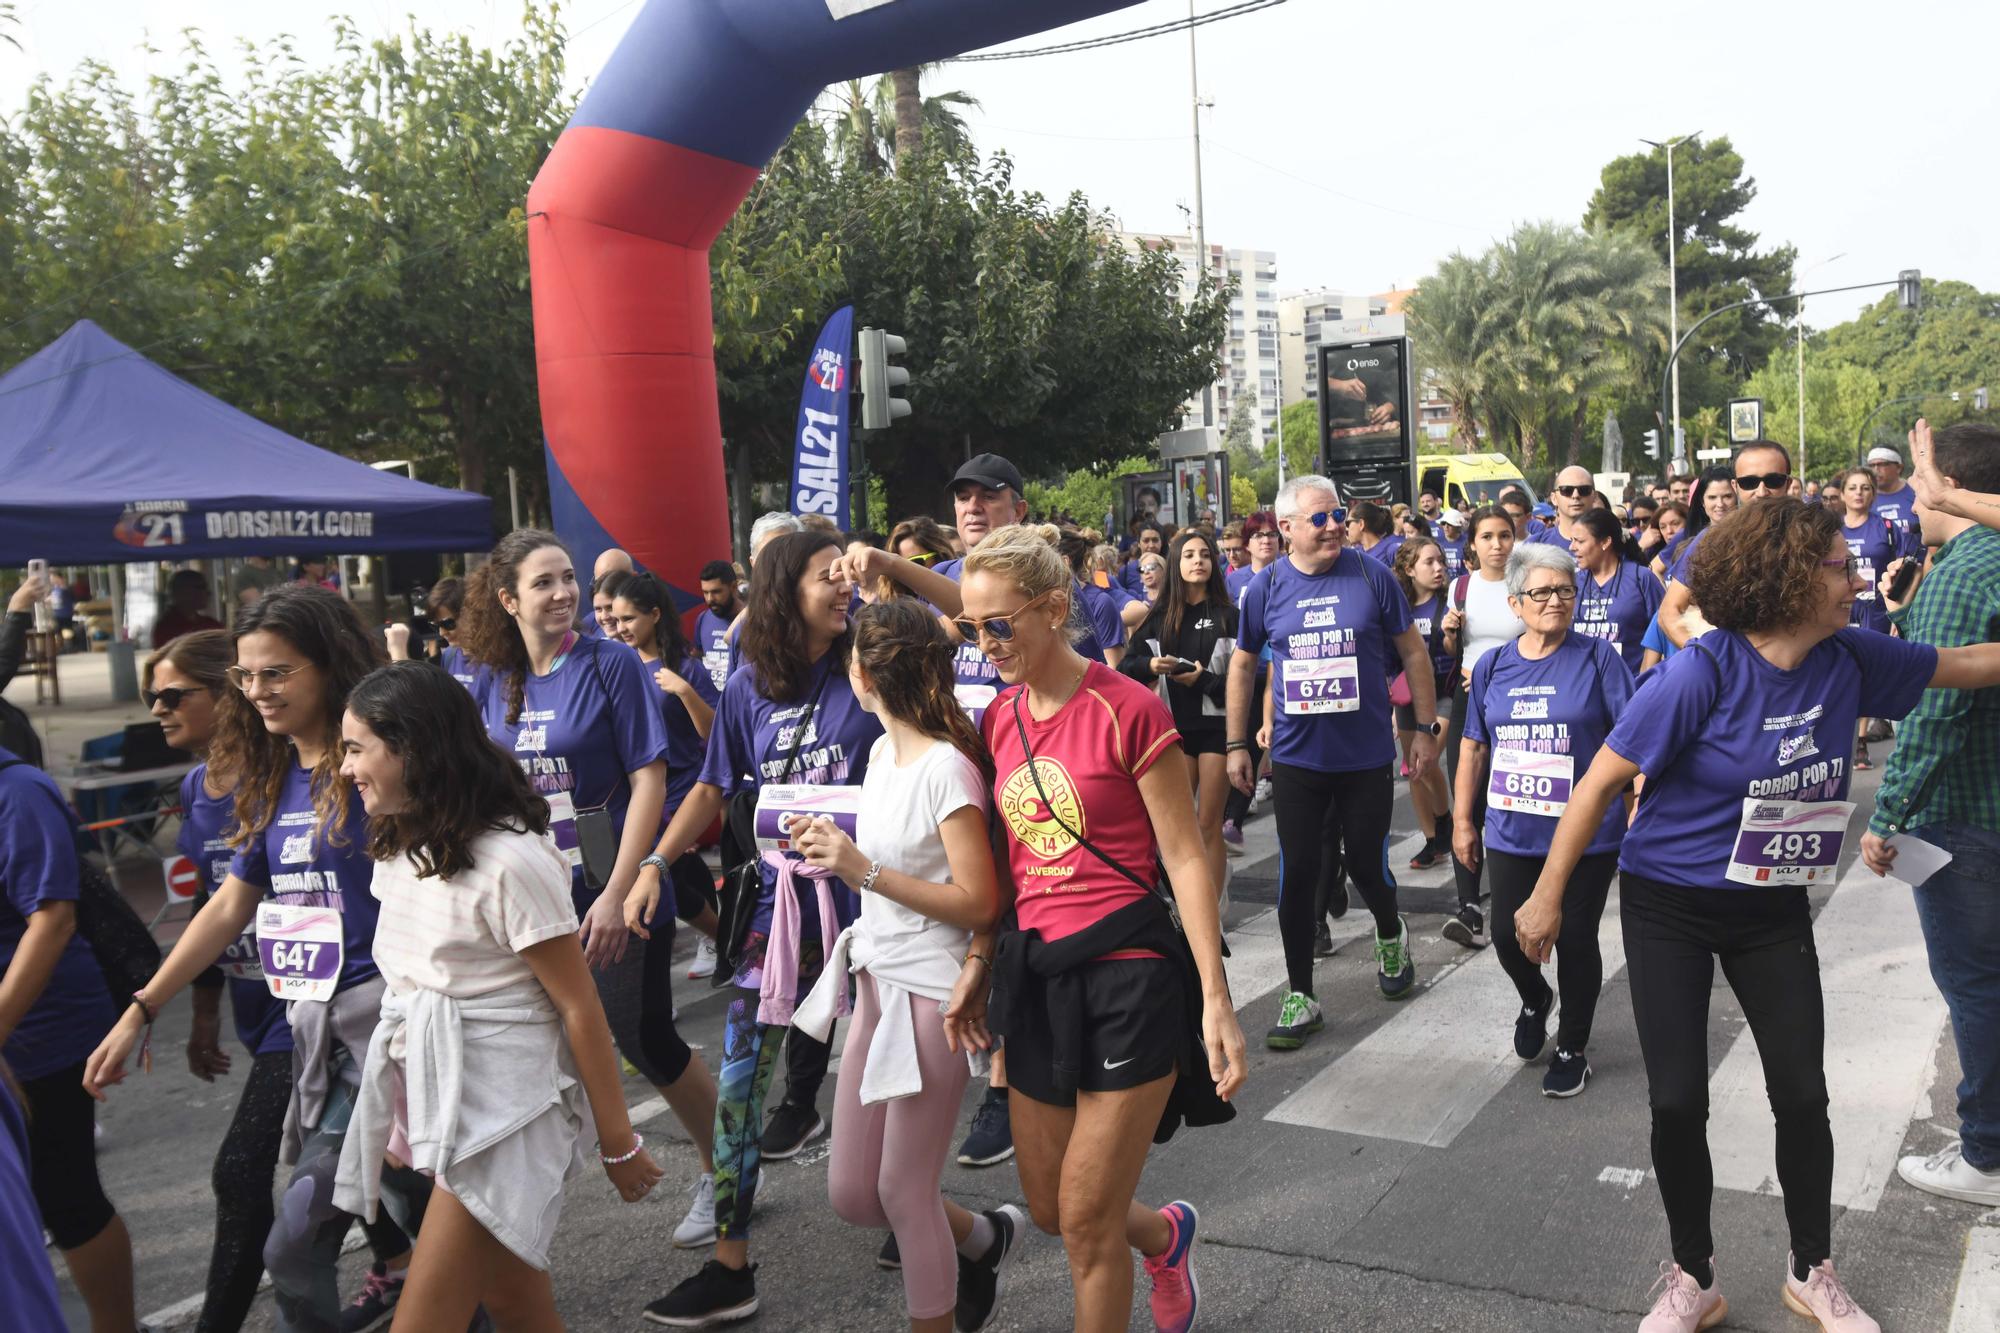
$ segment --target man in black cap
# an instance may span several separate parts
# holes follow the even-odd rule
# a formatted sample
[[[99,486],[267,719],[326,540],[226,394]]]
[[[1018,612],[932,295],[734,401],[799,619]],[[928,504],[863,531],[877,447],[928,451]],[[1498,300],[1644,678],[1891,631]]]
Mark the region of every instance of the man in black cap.
[[[1010,461],[996,454],[984,453],[969,459],[956,473],[951,482],[956,530],[968,551],[993,530],[1025,521],[1027,510],[1022,476]],[[947,617],[956,617],[962,610],[957,583],[963,559],[947,562],[934,569],[878,548],[855,546],[843,559],[843,574],[857,586],[868,586],[875,578],[886,575],[936,607]]]

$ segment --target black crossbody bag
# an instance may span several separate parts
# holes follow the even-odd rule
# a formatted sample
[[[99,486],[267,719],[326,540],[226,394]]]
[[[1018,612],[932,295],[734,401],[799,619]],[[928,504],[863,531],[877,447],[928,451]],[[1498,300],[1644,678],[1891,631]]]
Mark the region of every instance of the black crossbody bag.
[[[762,892],[762,857],[756,852],[755,817],[758,794],[754,789],[731,796],[725,814],[726,830],[735,843],[738,854],[748,858],[725,870],[718,892],[716,944],[717,966],[710,985],[717,987],[727,985],[738,968]],[[783,771],[775,785],[785,784],[796,770],[803,743],[816,716],[818,703],[832,670],[831,665],[814,690],[799,723]]]

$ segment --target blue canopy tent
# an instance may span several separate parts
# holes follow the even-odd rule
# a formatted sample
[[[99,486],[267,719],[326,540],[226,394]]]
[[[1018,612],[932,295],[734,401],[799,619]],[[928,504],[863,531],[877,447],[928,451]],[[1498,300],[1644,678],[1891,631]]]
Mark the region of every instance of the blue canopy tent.
[[[84,320],[0,378],[0,565],[20,565],[35,557],[60,565],[303,553],[367,554],[408,551],[482,551],[492,546],[492,506],[488,497],[421,483],[315,447],[256,419],[187,383]]]

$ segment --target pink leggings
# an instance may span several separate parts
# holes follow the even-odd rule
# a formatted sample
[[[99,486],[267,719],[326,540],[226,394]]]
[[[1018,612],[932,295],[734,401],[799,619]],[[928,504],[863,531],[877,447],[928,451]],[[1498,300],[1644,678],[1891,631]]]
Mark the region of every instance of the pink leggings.
[[[866,1106],[860,1102],[860,1087],[869,1048],[882,1014],[873,978],[864,973],[856,977],[856,1005],[838,1073],[828,1185],[831,1206],[842,1220],[860,1227],[892,1229],[899,1244],[909,1317],[918,1320],[954,1312],[957,1282],[956,1250],[943,1205],[940,1183],[970,1072],[964,1055],[947,1050],[937,1001],[911,996],[923,1090],[915,1095]],[[897,1153],[885,1157],[884,1146],[887,1139],[895,1140]]]

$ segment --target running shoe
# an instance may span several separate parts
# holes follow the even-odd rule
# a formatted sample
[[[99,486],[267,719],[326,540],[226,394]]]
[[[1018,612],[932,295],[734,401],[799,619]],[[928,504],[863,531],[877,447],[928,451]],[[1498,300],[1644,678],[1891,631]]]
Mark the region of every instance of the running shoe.
[[[1907,1156],[1899,1159],[1898,1172],[1904,1181],[1917,1188],[1933,1194],[1990,1207],[2000,1206],[2000,1170],[1982,1171],[1963,1160],[1961,1141],[1955,1141],[1929,1157]]]
[[[1167,1249],[1158,1256],[1145,1258],[1144,1267],[1153,1287],[1149,1303],[1155,1329],[1162,1333],[1186,1333],[1194,1327],[1198,1311],[1199,1295],[1193,1260],[1199,1214],[1190,1202],[1176,1201],[1159,1210],[1168,1220],[1171,1235]]]
[[[713,1174],[705,1173],[698,1177],[690,1192],[692,1197],[689,1209],[672,1234],[672,1244],[677,1248],[695,1248],[711,1244],[716,1239],[716,1222]]]
[[[1445,921],[1441,931],[1443,938],[1470,949],[1483,949],[1488,943],[1483,915],[1477,906],[1469,903],[1461,905],[1456,914]]]
[[[369,1333],[373,1330],[387,1326],[393,1318],[406,1278],[406,1270],[391,1274],[383,1263],[377,1262],[370,1266],[361,1292],[341,1314],[341,1333]]]
[[[959,1333],[975,1333],[991,1322],[998,1303],[1003,1273],[1013,1257],[1018,1240],[1025,1230],[1026,1216],[1017,1206],[1006,1205],[982,1214],[994,1227],[995,1239],[987,1254],[976,1260],[958,1256],[957,1299],[955,1309],[955,1326]]]
[[[826,1125],[823,1117],[812,1106],[799,1106],[787,1101],[780,1104],[767,1119],[761,1141],[761,1156],[767,1160],[786,1160],[795,1156],[813,1139],[825,1133]]]
[[[688,978],[695,979],[711,977],[716,970],[717,956],[713,940],[703,935],[698,940],[695,952],[687,974]]]
[[[1823,1333],[1881,1333],[1880,1324],[1863,1311],[1844,1288],[1829,1258],[1809,1270],[1803,1282],[1795,1276],[1793,1260],[1788,1255],[1785,1283],[1781,1294],[1785,1305],[1795,1313],[1815,1320]]]
[[[699,1329],[741,1320],[755,1314],[759,1307],[754,1278],[756,1264],[735,1270],[712,1258],[693,1276],[683,1281],[665,1296],[647,1304],[642,1315],[647,1321],[671,1327]]]
[[[1579,1095],[1584,1089],[1592,1070],[1583,1052],[1569,1052],[1559,1047],[1543,1079],[1542,1089],[1545,1096],[1553,1098],[1570,1098]]]
[[[1416,980],[1416,969],[1409,951],[1407,922],[1399,918],[1399,932],[1394,939],[1386,940],[1376,937],[1375,950],[1378,963],[1378,985],[1384,997],[1391,1000],[1406,999],[1413,991]]]
[[[1449,856],[1448,849],[1433,838],[1428,839],[1408,863],[1409,868],[1415,870],[1425,870],[1435,867]]]
[[[1227,847],[1239,848],[1243,845],[1244,839],[1241,827],[1238,821],[1231,819],[1223,821],[1221,833],[1222,839]]]
[[[1874,766],[1869,753],[1867,740],[1863,738],[1856,744],[1852,766],[1856,770],[1872,770]]]
[[[1704,1290],[1696,1278],[1677,1264],[1665,1262],[1660,1263],[1660,1276],[1653,1289],[1661,1294],[1639,1327],[1638,1333],[1697,1333],[1720,1324],[1728,1315],[1728,1306],[1719,1289],[1719,1282],[1711,1259],[1711,1286]]]
[[[1555,992],[1551,988],[1540,1006],[1524,1006],[1516,1021],[1514,1047],[1517,1056],[1524,1061],[1532,1061],[1539,1058],[1546,1046],[1548,1021],[1555,1002]]]
[[[1289,992],[1283,1001],[1278,1021],[1267,1033],[1266,1042],[1268,1048],[1276,1050],[1296,1050],[1303,1046],[1307,1037],[1324,1029],[1323,1011],[1315,998],[1300,992]]]
[[[893,1230],[886,1237],[877,1254],[876,1261],[878,1267],[890,1271],[899,1271],[902,1267],[899,1244]]]
[[[1252,809],[1260,809],[1269,804],[1272,798],[1272,779],[1268,776],[1258,778],[1252,797]]]
[[[1350,896],[1346,876],[1337,876],[1328,887],[1322,913],[1335,921],[1344,917],[1350,906]]]
[[[1007,1095],[1004,1090],[990,1090],[975,1109],[967,1136],[958,1149],[956,1160],[963,1167],[988,1167],[1006,1161],[1014,1155]]]
[[[1335,953],[1335,947],[1328,920],[1323,917],[1316,924],[1314,943],[1314,953],[1316,957],[1330,957]]]

